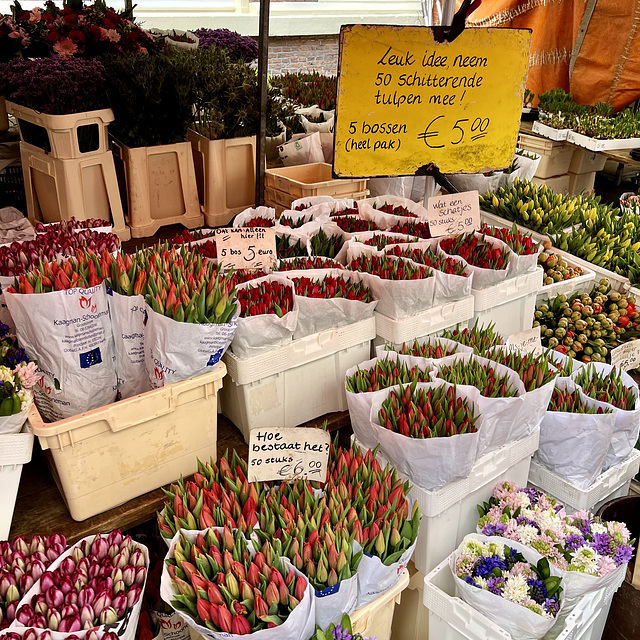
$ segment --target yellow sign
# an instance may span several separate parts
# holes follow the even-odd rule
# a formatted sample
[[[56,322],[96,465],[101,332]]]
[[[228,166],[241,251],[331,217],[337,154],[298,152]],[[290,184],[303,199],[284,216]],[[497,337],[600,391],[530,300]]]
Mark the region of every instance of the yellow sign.
[[[527,72],[531,31],[494,28],[468,28],[452,42],[437,43],[429,27],[353,25],[342,27],[340,37],[340,63],[335,130],[334,171],[338,176],[410,175],[431,161],[443,172],[484,172],[511,164],[516,144]]]

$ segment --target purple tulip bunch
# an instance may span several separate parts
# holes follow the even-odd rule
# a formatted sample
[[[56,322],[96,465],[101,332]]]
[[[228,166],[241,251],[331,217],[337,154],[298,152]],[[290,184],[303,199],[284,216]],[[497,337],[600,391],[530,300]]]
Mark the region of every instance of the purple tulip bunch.
[[[45,572],[48,566],[60,556],[67,548],[64,536],[57,534],[48,537],[34,536],[29,543],[23,536],[18,536],[12,542],[0,541],[0,629],[6,628],[15,618],[18,604],[23,595],[36,583]]]
[[[16,622],[23,626],[69,633],[92,630],[99,626],[117,623],[141,598],[147,572],[147,562],[141,548],[133,542],[130,536],[123,536],[120,530],[116,530],[105,536],[98,535],[91,541],[86,539],[77,544],[55,569],[44,571],[41,576],[39,593],[34,595],[29,602],[19,607],[15,616]]]
[[[30,628],[25,631],[23,635],[15,632],[7,632],[1,635],[0,636],[0,640],[52,640],[52,636],[51,631],[47,629],[39,633],[35,629]],[[114,632],[105,632],[100,636],[96,629],[92,629],[84,636],[84,640],[120,640],[118,635]],[[76,634],[71,634],[67,636],[66,640],[81,640]]]

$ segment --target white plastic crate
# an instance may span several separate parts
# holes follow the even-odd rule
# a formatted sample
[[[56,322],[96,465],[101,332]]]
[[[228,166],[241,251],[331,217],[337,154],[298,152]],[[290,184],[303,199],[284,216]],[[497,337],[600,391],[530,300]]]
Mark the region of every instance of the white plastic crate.
[[[226,372],[225,364],[219,363],[214,371],[144,393],[69,418],[45,424],[34,405],[29,416],[34,435],[38,436],[42,449],[48,451],[53,474],[73,520],[84,520],[173,481],[181,475],[186,476],[197,471],[197,459],[207,459],[217,452],[217,396]]]
[[[344,377],[348,369],[370,358],[371,341],[375,336],[375,318],[371,317],[356,323],[310,335],[280,347],[248,359],[240,359],[228,351],[223,357],[229,373],[221,394],[221,410],[242,432],[247,443],[251,429],[268,426],[292,427],[330,412],[347,410]]]
[[[569,514],[579,510],[588,510],[596,513],[604,503],[614,498],[628,495],[631,481],[640,469],[640,450],[633,449],[631,454],[625,463],[619,468],[611,468],[600,475],[588,489],[580,489],[534,460],[531,465],[528,482],[532,485],[557,499],[563,504]]]
[[[0,435],[0,485],[2,489],[0,493],[0,540],[8,540],[23,466],[31,460],[34,437],[29,428],[29,423],[27,423],[21,433]]]
[[[604,169],[607,158],[602,153],[592,152],[583,148],[574,147],[573,155],[568,169],[570,173],[577,174],[582,174],[601,171]]]
[[[417,570],[426,574],[457,547],[466,535],[475,531],[478,519],[477,505],[489,500],[496,485],[507,480],[523,487],[529,474],[530,459],[538,448],[539,436],[539,428],[531,435],[506,445],[479,458],[474,465],[468,477],[451,483],[439,490],[431,491],[413,485],[409,493],[420,504],[421,522],[413,561]],[[385,458],[378,452],[378,458],[381,465],[387,464]]]
[[[428,610],[428,637],[433,640],[512,640],[512,636],[484,615],[456,596],[454,580],[447,557],[424,578],[424,604]],[[614,593],[619,587],[624,576],[621,572],[621,581],[608,588],[593,592],[583,597],[567,617],[557,623],[547,635],[558,640],[600,640]]]
[[[587,267],[577,264],[572,256],[571,259],[565,258],[565,260],[570,267],[581,266],[583,275],[571,279],[558,282],[548,285],[543,285],[537,295],[536,306],[547,300],[554,298],[559,295],[563,294],[570,296],[576,293],[588,293],[592,290],[596,277],[595,271]],[[557,253],[554,249],[551,253]]]
[[[401,347],[403,343],[410,342],[417,338],[423,337],[467,321],[473,317],[474,307],[474,295],[459,300],[437,306],[421,313],[401,320],[395,320],[374,311],[376,326],[376,335],[375,346],[386,343],[391,343]]]
[[[568,132],[567,141],[579,146],[583,147],[592,151],[603,151],[623,149],[632,149],[640,146],[640,138],[622,139],[597,139],[586,136],[573,131]]]
[[[513,226],[513,222],[506,219],[494,213],[483,210],[480,211],[480,218],[481,222],[495,227],[511,229]],[[538,242],[543,242],[549,239],[547,236],[534,231],[522,225],[516,225],[518,230],[524,235],[528,235]]]
[[[479,290],[473,289],[472,293],[474,297],[474,319],[482,324],[494,323],[497,331],[505,338],[510,335],[531,328],[533,322],[537,295],[542,286],[544,271],[537,267],[534,271],[505,280],[491,287]]]
[[[408,570],[404,569],[403,573],[397,584],[368,605],[353,612],[350,617],[354,634],[359,634],[364,638],[375,638],[379,640],[391,640],[392,626],[396,605],[400,604],[403,591],[409,586],[410,578]]]
[[[571,130],[569,129],[557,129],[547,125],[537,120],[533,122],[532,129],[533,132],[554,141],[564,141],[568,139],[568,135]]]
[[[565,174],[568,170],[574,154],[574,147],[563,142],[542,138],[538,136],[520,133],[518,137],[518,146],[526,151],[532,151],[541,156],[541,159],[536,171],[535,176],[542,179]]]

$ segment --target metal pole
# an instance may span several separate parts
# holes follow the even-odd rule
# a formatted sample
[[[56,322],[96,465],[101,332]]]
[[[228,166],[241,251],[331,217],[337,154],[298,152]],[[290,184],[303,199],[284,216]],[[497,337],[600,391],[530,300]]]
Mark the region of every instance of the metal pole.
[[[264,203],[264,191],[266,160],[266,151],[265,147],[267,102],[268,86],[267,82],[268,68],[269,20],[270,0],[260,0],[259,27],[258,80],[259,85],[260,117],[256,148],[256,178],[255,205],[258,206]]]

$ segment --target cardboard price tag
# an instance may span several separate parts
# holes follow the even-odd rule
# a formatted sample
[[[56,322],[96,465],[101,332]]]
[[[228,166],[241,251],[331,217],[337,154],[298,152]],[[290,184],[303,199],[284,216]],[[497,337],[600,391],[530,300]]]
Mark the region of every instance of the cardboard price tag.
[[[330,444],[330,436],[325,430],[310,428],[285,428],[273,427],[250,430],[248,469],[250,482],[278,480],[295,480],[302,478],[324,482],[326,477]]]
[[[506,167],[511,163],[517,140],[529,60],[531,31],[526,29],[486,28],[465,29],[453,42],[439,42],[431,26],[343,25],[340,32],[338,86],[334,146],[334,172],[342,177],[410,175],[427,162],[433,162],[444,173],[466,172],[475,173]]]
[[[437,237],[470,232],[480,228],[480,212],[478,192],[473,191],[437,196],[428,199],[427,208],[430,232],[432,237]]]
[[[635,340],[623,344],[613,349],[610,353],[612,366],[616,366],[625,371],[633,370],[640,367],[640,340]]]
[[[277,258],[276,252],[275,231],[271,228],[239,228],[227,227],[215,229],[215,240],[219,266],[224,269],[261,269],[272,266]]]
[[[542,354],[543,350],[541,341],[540,326],[527,330],[513,334],[511,334],[507,339],[506,344],[510,347],[526,353],[532,353],[537,356]]]

